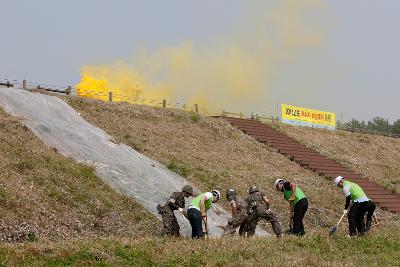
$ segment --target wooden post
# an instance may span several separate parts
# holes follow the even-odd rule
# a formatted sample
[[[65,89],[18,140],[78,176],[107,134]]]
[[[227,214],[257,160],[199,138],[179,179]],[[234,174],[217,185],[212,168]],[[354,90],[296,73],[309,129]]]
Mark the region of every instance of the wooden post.
[[[279,102],[277,102],[276,105],[276,116],[278,122],[279,119]]]
[[[343,121],[342,120],[342,111],[340,114],[340,124],[341,126]]]
[[[195,104],[195,112],[199,113],[197,112],[199,112],[198,105],[199,104]]]
[[[27,82],[24,78],[23,83],[23,89],[27,89]]]
[[[167,100],[163,99],[163,108],[166,108],[166,101]]]
[[[109,92],[109,100],[108,98],[109,102],[112,102],[112,96],[113,98],[112,93],[113,92]]]
[[[70,86],[68,86],[66,93],[67,95],[71,95],[72,93],[72,87]]]

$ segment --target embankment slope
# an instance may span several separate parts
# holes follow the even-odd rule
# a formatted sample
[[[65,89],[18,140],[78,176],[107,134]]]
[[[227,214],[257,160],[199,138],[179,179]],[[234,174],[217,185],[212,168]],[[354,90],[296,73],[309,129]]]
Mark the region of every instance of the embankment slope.
[[[185,177],[200,188],[209,189],[218,186],[224,188],[235,187],[242,196],[246,195],[249,185],[257,184],[272,200],[272,209],[277,212],[279,218],[287,227],[287,204],[279,193],[274,189],[273,182],[276,177],[281,177],[294,180],[300,184],[308,196],[311,202],[306,221],[309,232],[328,228],[334,223],[343,207],[344,202],[342,192],[333,186],[332,182],[302,168],[295,163],[290,161],[267,146],[263,145],[231,126],[223,120],[200,116],[196,114],[183,111],[157,108],[120,103],[110,103],[73,97],[63,98],[82,115],[86,120],[103,129],[119,141],[123,142],[150,157],[157,160]],[[394,215],[380,211],[380,216],[390,224],[394,222]]]
[[[249,239],[231,238],[200,240],[159,238],[154,235],[157,222],[151,214],[135,202],[116,193],[94,175],[94,169],[65,158],[45,145],[26,127],[18,120],[0,110],[0,155],[2,171],[0,175],[0,194],[1,234],[14,231],[24,237],[13,241],[35,240],[36,235],[29,235],[30,231],[40,228],[38,241],[19,244],[0,242],[0,266],[13,266],[212,266],[230,265],[241,266],[263,266],[268,265],[291,266],[361,266],[365,265],[396,266],[400,260],[398,252],[399,232],[399,218],[394,215],[379,211],[383,224],[364,238],[346,238],[346,226],[341,227],[336,237],[327,239],[326,230],[335,223],[343,203],[343,196],[330,182],[304,169],[231,127],[226,122],[181,111],[160,109],[116,103],[107,103],[75,98],[64,99],[81,113],[84,118],[104,129],[117,139],[158,160],[185,177],[204,190],[216,186],[235,186],[243,196],[249,185],[256,183],[273,199],[272,207],[286,228],[287,205],[279,194],[272,189],[272,181],[277,176],[293,179],[300,183],[310,198],[311,205],[306,221],[307,235],[303,238],[284,237],[280,239]],[[26,226],[29,231],[19,229]]]
[[[8,242],[64,238],[111,236],[126,236],[153,235],[158,227],[157,220],[137,203],[117,193],[96,176],[92,167],[77,163],[73,160],[64,157],[48,147],[42,142],[24,125],[17,119],[7,114],[0,108],[0,242]]]
[[[55,149],[65,156],[94,167],[96,173],[110,186],[117,191],[126,196],[133,198],[157,217],[161,218],[156,208],[157,204],[165,202],[172,192],[180,190],[185,185],[189,183],[184,178],[173,172],[158,162],[142,154],[123,143],[119,143],[101,129],[87,122],[72,108],[62,100],[54,96],[30,92],[25,90],[0,90],[0,105],[6,111],[20,118],[24,124],[30,128],[45,144]],[[226,225],[229,215],[221,209],[218,215],[214,212],[214,206],[209,212],[208,221],[211,236],[219,236],[223,231],[216,225]],[[181,234],[190,236],[190,225],[183,215],[178,213],[177,217],[181,224]],[[199,191],[195,187],[195,192]]]

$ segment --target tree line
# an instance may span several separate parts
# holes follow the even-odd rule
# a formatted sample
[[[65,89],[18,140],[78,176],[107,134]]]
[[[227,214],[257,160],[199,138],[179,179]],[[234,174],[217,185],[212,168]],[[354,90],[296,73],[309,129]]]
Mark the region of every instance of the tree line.
[[[338,125],[339,125],[352,128],[360,129],[373,131],[384,132],[396,134],[400,134],[400,119],[399,119],[395,121],[391,124],[388,119],[385,119],[381,117],[374,117],[373,119],[368,121],[369,122],[361,121],[361,122],[354,118],[350,121],[348,122],[340,123],[340,121],[338,121]]]

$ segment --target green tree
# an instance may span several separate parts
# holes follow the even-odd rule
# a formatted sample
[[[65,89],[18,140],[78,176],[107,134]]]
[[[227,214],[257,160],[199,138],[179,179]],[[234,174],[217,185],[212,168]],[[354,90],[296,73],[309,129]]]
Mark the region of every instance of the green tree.
[[[400,119],[399,119],[395,121],[392,126],[392,133],[396,134],[400,134]]]
[[[350,122],[346,122],[344,125],[347,127],[360,129],[361,128],[361,124],[357,119],[353,118]]]
[[[368,121],[367,128],[370,130],[384,132],[390,132],[392,127],[390,124],[388,119],[386,119],[379,117],[375,117],[371,120],[373,121]]]

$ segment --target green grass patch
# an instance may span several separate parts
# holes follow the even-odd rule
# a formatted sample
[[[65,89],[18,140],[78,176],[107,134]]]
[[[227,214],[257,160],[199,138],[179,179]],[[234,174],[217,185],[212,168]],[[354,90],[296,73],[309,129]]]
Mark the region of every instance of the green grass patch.
[[[80,164],[79,172],[81,177],[81,178],[86,179],[94,179],[92,178],[96,177],[95,172],[95,170],[93,166],[89,166],[82,164]]]
[[[92,265],[100,266],[107,266],[103,264],[101,265],[100,265],[101,261],[101,259],[90,252],[86,249],[85,249],[72,253],[71,254],[67,252],[63,255],[51,260],[50,261],[43,264],[42,266],[50,267],[55,266],[94,266]]]
[[[6,190],[4,188],[0,187],[0,202],[3,201],[5,201],[7,196]]]
[[[126,246],[122,247],[118,247],[116,250],[115,255],[119,258],[126,264],[130,266],[154,266],[155,264],[151,259],[149,252],[143,249],[134,247]]]
[[[191,173],[191,167],[187,164],[173,160],[169,163],[167,164],[167,168],[174,172],[175,172],[184,177],[188,177]]]
[[[6,266],[24,265],[29,266],[310,266],[347,266],[351,265],[362,266],[399,266],[400,256],[398,252],[399,236],[382,232],[378,234],[361,238],[349,238],[345,236],[338,236],[331,238],[322,235],[306,236],[302,238],[295,237],[246,239],[240,238],[210,239],[206,240],[176,239],[104,239],[39,243],[26,243],[21,246],[15,245],[7,246],[0,244],[0,263]]]
[[[193,112],[190,113],[190,117],[192,121],[196,123],[200,121],[201,119],[201,117],[199,113],[191,111]]]
[[[14,163],[13,166],[16,171],[21,174],[25,174],[34,169],[34,164],[33,160],[29,159],[23,159],[19,161]]]

